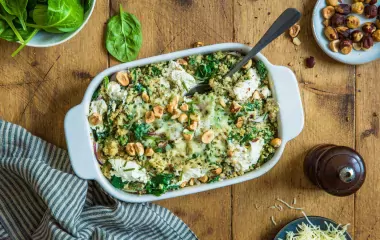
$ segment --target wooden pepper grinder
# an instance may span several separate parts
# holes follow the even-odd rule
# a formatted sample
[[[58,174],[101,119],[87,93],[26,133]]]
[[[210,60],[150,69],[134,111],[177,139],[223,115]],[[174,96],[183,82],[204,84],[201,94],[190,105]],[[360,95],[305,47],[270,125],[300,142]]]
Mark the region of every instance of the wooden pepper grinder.
[[[333,145],[327,144],[316,146],[309,151],[304,160],[304,172],[314,184],[321,188],[330,194],[337,196],[347,196],[353,194],[363,185],[366,175],[365,163],[359,153],[352,149],[347,147]]]

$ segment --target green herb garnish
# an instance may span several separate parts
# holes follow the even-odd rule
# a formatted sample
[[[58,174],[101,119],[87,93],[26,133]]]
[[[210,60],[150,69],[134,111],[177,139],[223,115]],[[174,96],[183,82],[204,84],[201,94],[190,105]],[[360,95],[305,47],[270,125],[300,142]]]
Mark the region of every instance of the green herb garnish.
[[[145,123],[141,123],[143,124],[135,124],[133,125],[133,129],[134,135],[136,140],[141,141],[142,141],[145,136],[146,136],[149,131],[151,127],[151,126]]]
[[[261,80],[263,80],[267,77],[268,73],[268,71],[266,67],[262,61],[260,60],[259,59],[256,63],[256,68],[257,72],[260,77]]]
[[[146,188],[147,193],[159,196],[166,192],[170,190],[174,190],[180,188],[176,185],[171,185],[171,181],[174,177],[174,175],[172,174],[160,174],[153,177],[152,178],[146,185],[145,190]]]
[[[123,188],[125,184],[120,177],[112,176],[111,179],[111,184],[116,188],[121,189]]]

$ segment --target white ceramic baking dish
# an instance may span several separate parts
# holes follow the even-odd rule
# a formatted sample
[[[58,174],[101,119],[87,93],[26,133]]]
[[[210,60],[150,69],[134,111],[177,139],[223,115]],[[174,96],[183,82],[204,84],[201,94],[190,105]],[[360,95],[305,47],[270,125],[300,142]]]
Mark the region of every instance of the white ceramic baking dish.
[[[197,54],[206,54],[218,51],[236,51],[244,54],[251,50],[251,47],[242,44],[232,43],[225,43],[180,51],[135,61],[115,66],[104,71],[95,77],[87,89],[82,103],[71,109],[66,115],[64,125],[68,149],[71,162],[74,171],[80,178],[90,180],[95,180],[101,185],[104,190],[117,199],[128,202],[146,202],[159,200],[181,196],[205,191],[239,183],[256,178],[264,174],[274,167],[279,160],[284,150],[286,143],[300,134],[304,125],[304,114],[297,81],[293,72],[289,69],[284,67],[272,65],[263,55],[257,54],[256,59],[262,60],[267,67],[269,72],[269,77],[273,94],[280,106],[280,110],[278,118],[279,130],[279,136],[282,140],[282,144],[277,150],[273,158],[264,164],[258,169],[242,176],[214,183],[189,187],[166,193],[159,197],[152,195],[138,195],[127,193],[113,187],[109,181],[104,177],[100,169],[94,152],[92,140],[90,136],[91,131],[87,118],[91,98],[94,92],[100,84],[105,76],[109,76],[119,71],[148,64],[171,60]]]

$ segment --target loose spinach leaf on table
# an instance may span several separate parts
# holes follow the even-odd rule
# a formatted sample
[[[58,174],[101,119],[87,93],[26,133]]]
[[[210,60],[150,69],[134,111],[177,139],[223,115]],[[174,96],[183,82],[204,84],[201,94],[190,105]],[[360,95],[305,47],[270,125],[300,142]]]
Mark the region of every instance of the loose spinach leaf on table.
[[[110,54],[118,60],[122,62],[127,62],[136,59],[142,45],[142,36],[141,25],[138,19],[133,15],[129,13],[123,11],[121,4],[120,6],[120,13],[112,17],[109,21],[107,25],[106,36],[106,48]]]
[[[11,15],[16,16],[19,20],[21,24],[23,29],[26,30],[26,26],[25,21],[27,16],[26,11],[28,0],[0,0],[0,3],[7,12]]]

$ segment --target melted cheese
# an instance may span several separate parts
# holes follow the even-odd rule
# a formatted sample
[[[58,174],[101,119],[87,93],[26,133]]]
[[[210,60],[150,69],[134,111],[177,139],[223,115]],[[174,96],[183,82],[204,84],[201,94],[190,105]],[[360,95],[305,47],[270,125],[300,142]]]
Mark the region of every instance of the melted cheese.
[[[110,162],[112,166],[112,170],[110,172],[111,176],[115,176],[121,178],[123,182],[140,182],[147,183],[149,179],[149,178],[146,172],[146,169],[141,167],[141,166],[134,161],[127,161],[123,159],[118,158],[116,159],[110,159],[109,162]]]

